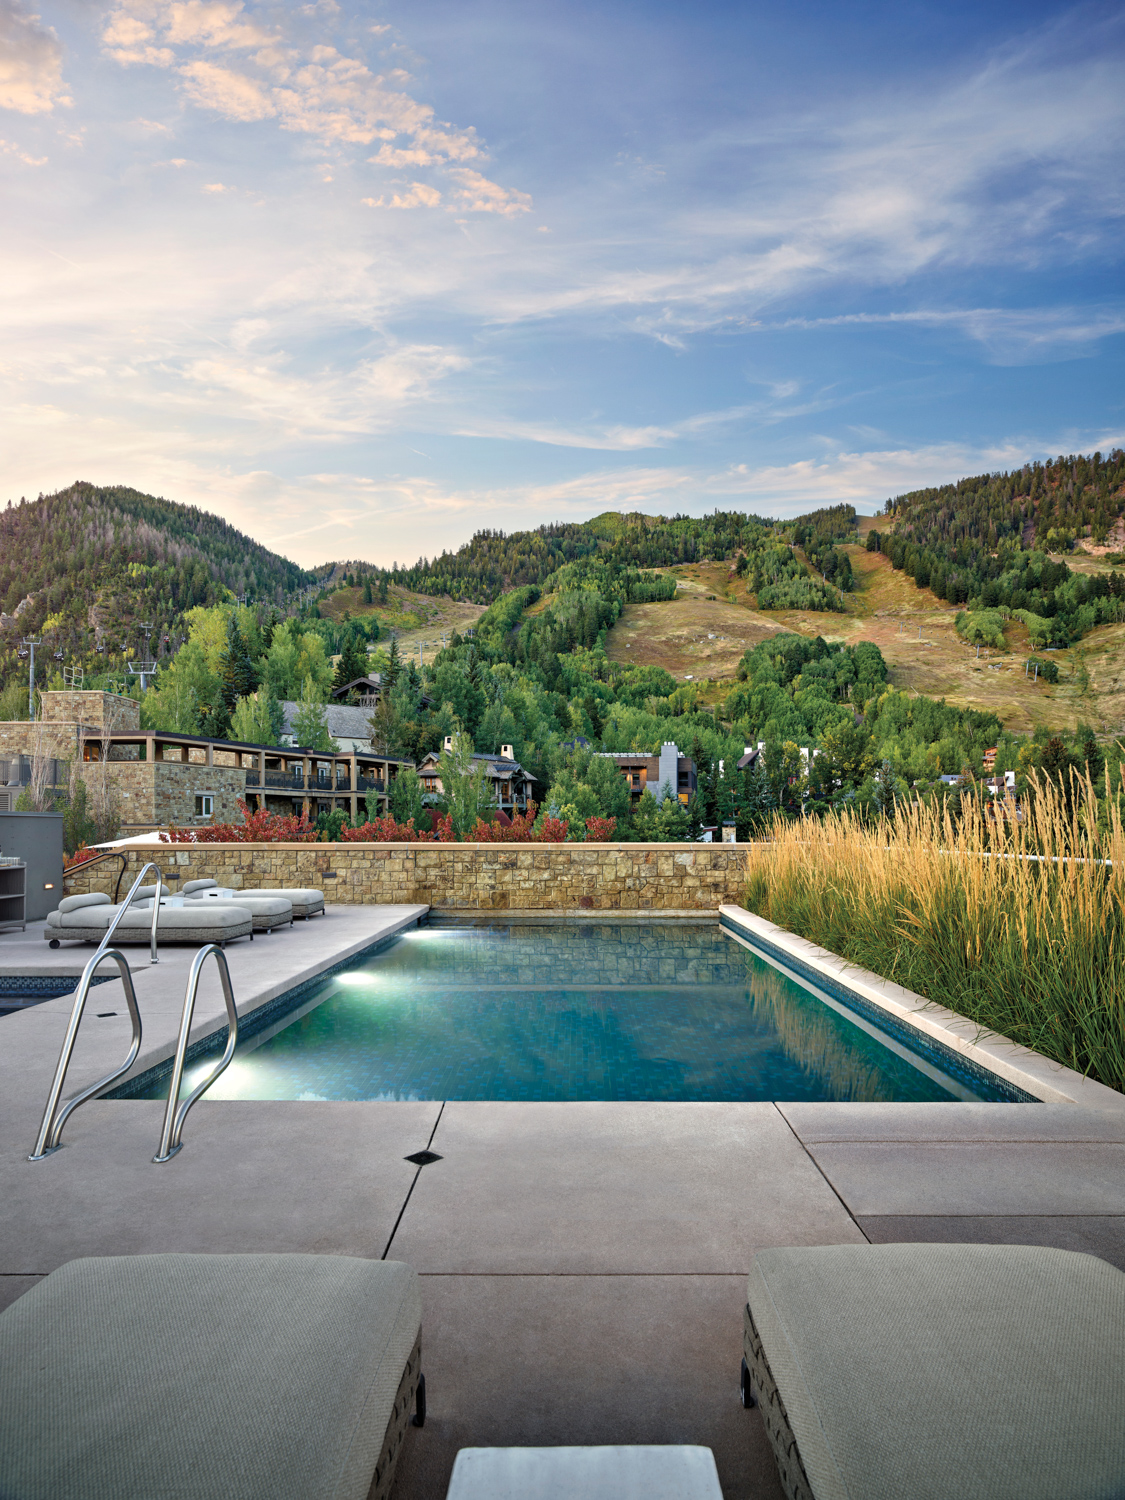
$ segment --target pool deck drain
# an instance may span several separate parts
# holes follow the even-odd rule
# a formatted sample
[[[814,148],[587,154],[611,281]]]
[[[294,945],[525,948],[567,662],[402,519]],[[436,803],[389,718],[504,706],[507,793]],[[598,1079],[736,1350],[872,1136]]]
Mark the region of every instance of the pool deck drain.
[[[63,1151],[41,1163],[26,1162],[71,1003],[65,996],[0,1020],[0,1302],[8,1303],[54,1267],[78,1255],[277,1250],[407,1259],[422,1274],[429,1418],[407,1441],[394,1492],[402,1500],[443,1496],[456,1449],[470,1444],[701,1443],[714,1448],[725,1496],[780,1494],[760,1419],[736,1400],[745,1275],[761,1246],[911,1239],[1041,1243],[1091,1251],[1125,1268],[1125,1113],[1061,1104],[857,1104],[200,1102],[187,1121],[184,1151],[165,1167],[151,1165],[164,1107],[156,1101],[94,1101],[68,1123]],[[267,998],[417,916],[418,908],[333,908],[327,919],[228,950],[238,998]],[[138,997],[154,1053],[174,1033],[190,952],[162,951],[159,969],[147,968],[147,949],[136,947]],[[88,1017],[72,1074],[75,1084],[108,1069],[127,1049],[124,1005],[116,1017]],[[49,949],[30,927],[26,943],[0,936],[0,972],[33,957],[43,973]],[[214,1026],[218,986],[206,991],[201,1026]],[[97,997],[108,1011],[119,992],[103,988]]]

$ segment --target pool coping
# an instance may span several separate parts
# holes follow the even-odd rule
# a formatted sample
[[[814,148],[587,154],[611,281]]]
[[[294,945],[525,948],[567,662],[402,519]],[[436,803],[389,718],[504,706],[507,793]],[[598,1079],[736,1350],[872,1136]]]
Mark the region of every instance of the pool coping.
[[[897,1022],[960,1055],[1044,1103],[1074,1103],[1101,1112],[1125,1114],[1125,1096],[967,1018],[852,963],[740,907],[722,904],[718,909],[720,919],[741,930],[766,962],[783,969],[785,956],[794,960],[793,975],[800,981],[802,968],[850,991]],[[767,947],[780,953],[780,962],[767,951]]]

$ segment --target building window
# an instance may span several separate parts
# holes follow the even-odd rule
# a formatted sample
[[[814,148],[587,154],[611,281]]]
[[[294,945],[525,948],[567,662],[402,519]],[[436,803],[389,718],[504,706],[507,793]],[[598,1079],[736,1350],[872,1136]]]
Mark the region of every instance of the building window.
[[[195,817],[200,818],[209,818],[213,816],[214,806],[214,794],[195,794]]]

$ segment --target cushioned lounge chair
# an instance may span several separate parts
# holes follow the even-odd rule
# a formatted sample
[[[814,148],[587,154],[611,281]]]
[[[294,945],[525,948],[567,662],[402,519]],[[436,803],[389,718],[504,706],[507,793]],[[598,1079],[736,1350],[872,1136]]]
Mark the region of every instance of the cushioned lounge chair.
[[[298,1254],[193,1255],[168,1254],[75,1260],[55,1271],[0,1315],[0,1366],[5,1373],[0,1415],[0,1493],[8,1500],[153,1500],[385,1500],[413,1407],[424,1420],[424,1382],[420,1374],[420,1300],[416,1272],[401,1263]]]
[[[312,888],[285,888],[279,889],[267,888],[245,892],[239,891],[234,899],[240,902],[245,895],[260,897],[273,897],[287,900],[291,905],[294,918],[307,918],[313,915],[326,913],[323,892]],[[216,879],[200,879],[185,882],[181,893],[186,897],[196,896],[219,887]]]
[[[1103,1500],[1125,1495],[1125,1273],[1092,1256],[1032,1246],[900,1244],[779,1249],[759,1252],[751,1270],[744,1321],[743,1391],[754,1388],[788,1500]]]
[[[183,892],[185,909],[196,910],[227,906],[236,906],[252,913],[255,931],[269,931],[282,926],[292,925],[294,917],[293,905],[285,898],[276,893],[256,891],[238,892],[235,896],[227,898],[210,898],[205,891],[193,892]]]
[[[248,909],[217,903],[213,907],[197,911],[194,905],[177,908],[161,906],[157,926],[158,941],[163,942],[217,943],[221,946],[234,939],[253,934],[254,917]],[[106,894],[93,893],[63,898],[58,909],[48,915],[43,936],[56,947],[62,940],[99,944],[119,910]],[[147,944],[150,940],[152,913],[151,900],[146,903],[134,900],[114,934],[113,944]]]

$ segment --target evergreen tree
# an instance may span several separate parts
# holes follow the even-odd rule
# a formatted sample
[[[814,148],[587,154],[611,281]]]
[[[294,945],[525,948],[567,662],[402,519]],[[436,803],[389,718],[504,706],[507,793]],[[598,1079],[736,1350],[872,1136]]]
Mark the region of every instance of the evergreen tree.
[[[363,603],[370,606],[373,602],[373,595],[371,579],[370,575],[365,575],[363,585]]]
[[[368,669],[366,652],[358,637],[349,633],[344,639],[340,657],[336,669],[333,684],[333,689],[340,689],[356,679],[365,675]]]
[[[388,664],[384,674],[384,690],[393,687],[402,669],[401,659],[397,642],[397,637],[392,637],[388,658]]]
[[[226,645],[220,659],[220,674],[222,681],[222,699],[228,715],[232,713],[239,699],[252,693],[257,684],[257,677],[246,642],[238,623],[237,615],[233,612],[228,616]]]

